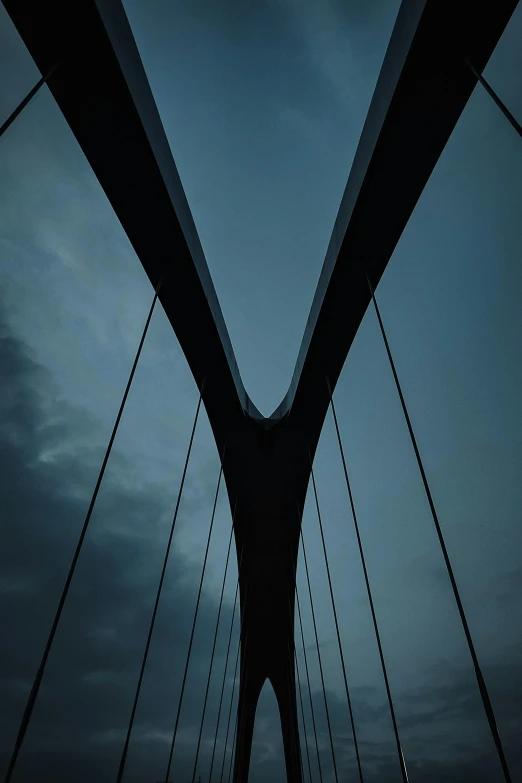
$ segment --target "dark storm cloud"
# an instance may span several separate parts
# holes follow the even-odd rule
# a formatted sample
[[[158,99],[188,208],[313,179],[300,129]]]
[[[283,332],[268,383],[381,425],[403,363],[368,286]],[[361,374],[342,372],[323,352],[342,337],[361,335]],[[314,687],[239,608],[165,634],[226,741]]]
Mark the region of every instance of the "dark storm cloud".
[[[133,488],[125,476],[125,458],[119,454],[104,486],[57,640],[20,768],[24,780],[64,780],[112,779],[118,760],[162,554],[165,529],[160,523],[171,512],[172,500],[155,487]],[[86,414],[55,399],[51,375],[32,360],[22,343],[3,325],[0,342],[0,363],[3,369],[0,430],[2,534],[0,605],[3,627],[10,629],[0,657],[2,713],[2,756],[6,759],[56,602],[101,457],[100,450],[80,446],[85,428],[97,426]],[[412,779],[476,781],[496,780],[497,769],[472,677],[468,673],[440,668],[427,686],[397,692],[396,707]],[[128,780],[159,779],[164,769],[195,597],[197,574],[175,550],[172,558],[135,729]],[[381,690],[367,687],[353,689],[354,708],[368,781],[392,781],[398,776],[388,710]],[[215,601],[208,594],[203,601],[175,761],[175,771],[189,779],[216,609]],[[509,650],[485,672],[506,686],[496,693],[497,705],[506,722],[503,731],[513,765],[517,764],[516,736],[520,729],[522,682],[517,664],[519,651]],[[252,758],[253,774],[275,775],[281,764],[280,725],[273,705],[261,698]],[[347,779],[355,770],[346,705],[339,692],[327,692],[339,765]],[[322,762],[328,779],[332,773],[322,693],[313,692]],[[202,753],[203,766],[207,764],[215,717],[219,678],[214,679]],[[220,637],[217,671],[222,673],[225,638],[231,607],[227,607]],[[307,690],[303,692],[312,763],[314,758]],[[191,512],[204,500],[192,486]]]
[[[402,689],[393,697],[403,747],[411,780],[457,780],[466,783],[502,780],[502,775],[486,722],[475,681],[468,671],[452,670],[446,665],[441,665],[430,683],[418,688]],[[389,711],[383,690],[371,687],[354,687],[351,694],[365,779],[387,783],[400,779]],[[496,706],[505,717],[501,729],[505,747],[515,780],[522,771],[522,754],[518,743],[522,726],[522,678],[519,665],[521,649],[515,649],[485,671],[486,678],[494,675],[493,668],[501,668],[504,689],[496,694]],[[327,695],[338,768],[342,770],[341,779],[351,780],[357,772],[348,712],[346,701],[336,692],[328,691]],[[334,774],[322,691],[314,691],[312,695],[320,748],[321,762],[329,777]],[[302,684],[310,757],[313,772],[316,765],[316,754],[309,708],[308,689]],[[303,747],[303,758],[306,764],[306,755]]]
[[[172,511],[172,500],[156,486],[133,488],[117,469],[125,460],[120,454],[105,481],[59,630],[20,766],[20,777],[56,780],[112,779],[122,742],[164,548],[167,520]],[[0,610],[5,641],[0,652],[1,754],[6,761],[29,686],[37,666],[102,455],[81,446],[83,428],[97,425],[78,410],[52,400],[54,392],[49,374],[32,360],[21,342],[3,325],[0,334],[0,365],[2,369],[0,436],[2,550],[0,556]],[[135,730],[137,760],[128,776],[131,781],[141,765],[148,776],[165,761],[195,602],[198,574],[175,549],[170,564]],[[206,676],[217,608],[214,595],[203,595],[174,769],[188,772],[201,711],[203,681]],[[232,606],[224,607],[211,701],[214,706],[223,670],[223,658]],[[192,501],[181,513],[191,514],[208,499],[192,485]],[[217,707],[211,706],[204,743],[210,739]],[[210,485],[204,482],[204,495],[209,496]],[[204,744],[203,760],[209,755]],[[188,479],[197,483],[199,475]]]

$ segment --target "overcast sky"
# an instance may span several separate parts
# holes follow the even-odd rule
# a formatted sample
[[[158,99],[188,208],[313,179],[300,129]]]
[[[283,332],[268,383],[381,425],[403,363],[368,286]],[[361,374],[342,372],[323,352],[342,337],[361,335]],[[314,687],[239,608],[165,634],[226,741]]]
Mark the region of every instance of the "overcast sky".
[[[234,0],[126,0],[125,5],[205,251],[245,385],[255,404],[267,415],[281,402],[291,377],[324,254],[398,7],[398,0],[261,0],[251,5]],[[0,767],[5,768],[153,294],[129,242],[53,100],[44,88],[0,141],[0,513],[2,543],[0,549]],[[521,270],[522,142],[480,86],[474,93],[411,218],[378,289],[381,309],[514,778],[521,781],[522,628],[522,421]],[[16,781],[114,781],[197,400],[197,391],[173,332],[159,306],[155,312],[16,775]],[[367,312],[336,389],[337,407],[411,782],[502,780],[413,454],[373,313]],[[125,775],[129,783],[157,782],[164,775],[219,467],[208,420],[201,414]],[[316,475],[366,780],[400,781],[391,727],[337,446],[329,417],[316,455]],[[231,521],[225,490],[220,497],[171,779],[188,783],[192,766]],[[308,498],[304,522],[340,780],[354,780],[354,755],[314,505]],[[0,123],[40,76],[0,5]],[[286,780],[276,700],[268,686],[259,697],[250,774],[252,783]],[[518,119],[522,119],[522,9],[518,8],[485,72]],[[237,575],[236,562],[230,568],[198,775],[207,781]],[[334,780],[310,614],[301,562],[298,577],[325,782]],[[305,721],[315,782],[318,778],[306,687]],[[230,667],[224,696],[228,708],[233,679]],[[217,747],[221,763],[225,731],[223,723]]]

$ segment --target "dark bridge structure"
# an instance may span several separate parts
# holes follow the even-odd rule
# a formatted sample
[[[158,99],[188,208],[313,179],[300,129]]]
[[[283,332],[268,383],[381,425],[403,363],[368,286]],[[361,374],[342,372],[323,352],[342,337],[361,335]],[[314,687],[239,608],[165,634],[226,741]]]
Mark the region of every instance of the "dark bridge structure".
[[[278,408],[266,419],[257,411],[243,386],[197,232],[121,0],[3,0],[7,10],[91,166],[131,242],[175,332],[201,394],[222,460],[222,470],[234,519],[233,530],[238,562],[241,627],[240,681],[233,781],[247,781],[257,699],[267,678],[272,684],[280,711],[288,782],[301,783],[304,769],[298,729],[294,645],[295,579],[302,512],[316,449],[335,386],[352,343],[386,266],[421,194],[475,86],[480,76],[517,4],[515,0],[479,4],[471,0],[403,0],[390,41],[333,230],[290,388]],[[486,688],[476,657],[441,532],[439,536],[475,668],[477,680],[506,781],[511,779]],[[13,775],[54,636],[53,629],[28,702],[6,780]],[[390,352],[389,356],[438,532],[440,528]],[[404,781],[408,779],[395,719],[397,749]],[[123,776],[126,748],[118,779]]]

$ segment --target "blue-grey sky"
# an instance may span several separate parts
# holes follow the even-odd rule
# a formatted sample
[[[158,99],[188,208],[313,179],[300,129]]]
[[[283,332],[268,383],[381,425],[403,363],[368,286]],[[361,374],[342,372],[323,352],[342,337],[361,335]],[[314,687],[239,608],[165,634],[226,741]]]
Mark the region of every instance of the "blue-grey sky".
[[[234,0],[126,0],[125,5],[197,226],[247,391],[264,414],[272,413],[288,386],[333,223],[398,7],[398,1],[276,0],[246,5]],[[0,652],[0,755],[5,765],[153,294],[141,266],[63,118],[44,88],[0,141],[1,502],[0,609],[4,643]],[[377,291],[381,309],[515,780],[522,780],[521,734],[522,445],[521,258],[522,142],[485,93],[477,87],[418,204]],[[197,390],[165,315],[156,310],[19,767],[18,780],[114,780],[132,694],[197,399]],[[372,311],[367,312],[335,393],[410,780],[501,781],[416,465]],[[166,760],[218,471],[216,448],[204,413],[198,430],[129,758],[128,782],[161,780]],[[367,780],[399,781],[392,734],[336,440],[328,418],[314,465]],[[172,780],[189,780],[231,520],[225,492],[221,492]],[[309,497],[304,522],[341,780],[353,779],[354,758],[316,517]],[[0,6],[0,121],[8,114],[38,78],[38,72]],[[519,120],[522,116],[522,9],[517,10],[485,73]],[[258,706],[250,780],[285,780],[277,707],[267,687]],[[207,777],[237,571],[235,562],[230,569],[199,774]],[[298,577],[326,782],[333,779],[311,620],[301,562]],[[315,752],[306,698],[308,745]]]

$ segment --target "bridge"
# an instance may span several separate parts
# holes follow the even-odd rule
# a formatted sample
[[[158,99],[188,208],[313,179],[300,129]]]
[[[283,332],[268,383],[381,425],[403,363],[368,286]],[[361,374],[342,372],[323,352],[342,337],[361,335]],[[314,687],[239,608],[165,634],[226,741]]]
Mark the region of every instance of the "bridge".
[[[517,4],[515,0],[480,5],[470,0],[403,0],[387,50],[329,244],[290,387],[276,411],[263,418],[245,391],[198,235],[121,0],[4,0],[4,5],[43,77],[2,127],[2,134],[43,84],[47,85],[107,196],[151,283],[151,308],[74,557],[24,713],[5,780],[11,781],[24,740],[115,436],[156,302],[160,301],[180,344],[201,394],[192,433],[197,426],[201,404],[206,408],[221,461],[220,481],[224,480],[233,518],[231,539],[237,560],[241,639],[236,666],[240,672],[238,709],[229,731],[234,734],[233,783],[247,781],[257,701],[266,679],[272,684],[280,712],[288,783],[303,783],[306,768],[297,725],[303,697],[296,689],[295,622],[300,622],[300,608],[296,598],[296,574],[303,508],[310,481],[321,521],[313,471],[314,457],[328,409],[335,415],[335,386],[367,308],[374,306],[476,676],[477,685],[505,780],[512,780],[487,686],[473,642],[429,484],[378,307],[378,284],[417,202],[478,81],[520,135],[521,127],[481,75]],[[354,520],[393,726],[398,762],[404,782],[409,778],[364,557],[341,435],[334,420]],[[124,778],[129,743],[179,505],[178,500],[119,766],[118,783]],[[347,680],[343,672],[361,783],[364,778]],[[180,700],[165,781],[169,779],[181,705]],[[191,439],[180,491],[180,498],[190,454]],[[194,775],[201,741],[201,731],[195,753]]]

